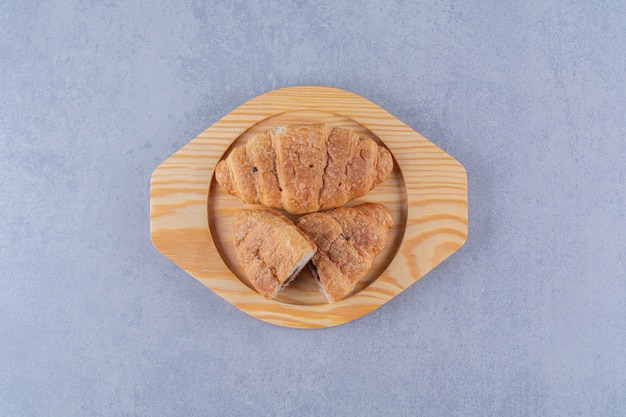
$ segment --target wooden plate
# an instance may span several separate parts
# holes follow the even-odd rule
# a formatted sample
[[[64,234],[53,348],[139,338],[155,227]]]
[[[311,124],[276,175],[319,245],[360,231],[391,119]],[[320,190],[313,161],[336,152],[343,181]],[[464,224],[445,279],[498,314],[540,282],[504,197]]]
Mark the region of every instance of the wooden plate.
[[[152,243],[161,253],[230,303],[254,317],[276,325],[300,328],[329,327],[345,323],[367,314],[397,295],[457,250],[465,242],[467,234],[467,185],[465,169],[456,160],[378,106],[358,95],[342,90],[326,87],[301,86],[280,89],[263,94],[238,107],[206,130],[158,166],[152,175],[150,187],[150,218]],[[284,124],[321,122],[350,129],[369,136],[388,147],[394,156],[395,167],[388,179],[361,198],[353,201],[349,205],[365,201],[383,203],[393,211],[395,223],[384,251],[377,257],[371,270],[348,297],[338,303],[327,304],[307,268],[274,300],[266,300],[253,289],[235,255],[230,228],[232,215],[239,209],[250,206],[225,192],[214,180],[213,171],[218,161],[227,155],[232,147],[243,145],[255,134]]]

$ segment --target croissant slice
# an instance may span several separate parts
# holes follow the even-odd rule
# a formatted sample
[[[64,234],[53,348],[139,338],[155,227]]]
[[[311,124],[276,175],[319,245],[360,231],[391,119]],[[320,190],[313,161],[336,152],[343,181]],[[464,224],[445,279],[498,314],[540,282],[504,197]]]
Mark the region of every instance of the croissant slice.
[[[343,207],[327,212],[321,212],[304,215],[298,219],[297,226],[314,241],[318,249],[312,260],[311,269],[322,291],[329,302],[336,302],[342,299],[353,290],[358,282],[371,268],[373,260],[383,249],[386,243],[387,234],[393,225],[393,216],[391,211],[383,205],[374,203],[364,203],[353,207]]]
[[[236,254],[243,267],[250,282],[259,293],[267,299],[274,298],[282,289],[288,285],[291,281],[309,261],[316,251],[316,247],[310,238],[300,230],[286,217],[272,209],[246,209],[238,211],[234,216],[232,224],[233,238]]]
[[[342,128],[333,128],[324,124],[290,124],[255,136],[244,146],[234,148],[228,157],[217,164],[215,171],[216,181],[229,193],[240,198],[246,202],[283,210],[293,214],[302,214],[341,206],[352,199],[362,196],[387,178],[393,168],[393,160],[389,151],[370,138]]]

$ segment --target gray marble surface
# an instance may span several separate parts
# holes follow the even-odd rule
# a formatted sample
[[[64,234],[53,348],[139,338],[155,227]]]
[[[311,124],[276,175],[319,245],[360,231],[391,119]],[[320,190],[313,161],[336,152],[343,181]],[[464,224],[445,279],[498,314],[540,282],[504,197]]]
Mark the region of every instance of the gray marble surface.
[[[626,409],[626,5],[622,1],[438,2],[177,1],[0,1],[0,416],[416,416],[623,416]],[[157,253],[149,238],[149,177],[159,163],[225,114],[254,96],[276,88],[302,84],[339,87],[369,98],[455,157],[467,168],[469,185],[469,237],[462,249],[398,297],[369,315],[340,327],[315,331],[292,330],[263,323],[237,310]]]

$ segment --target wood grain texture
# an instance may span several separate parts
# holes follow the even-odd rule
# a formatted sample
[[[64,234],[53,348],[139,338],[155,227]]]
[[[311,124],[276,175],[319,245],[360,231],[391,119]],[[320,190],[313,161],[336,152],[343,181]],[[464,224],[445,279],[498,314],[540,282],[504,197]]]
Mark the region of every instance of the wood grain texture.
[[[369,313],[400,293],[461,247],[467,237],[467,183],[465,169],[448,154],[370,101],[350,92],[328,87],[299,86],[270,91],[247,102],[229,113],[159,165],[152,175],[150,186],[150,221],[152,242],[161,253],[230,303],[254,317],[276,325],[300,328],[330,327],[348,322]],[[347,128],[369,136],[388,147],[394,156],[395,167],[388,179],[362,198],[352,201],[349,205],[365,201],[378,202],[386,205],[394,212],[395,227],[390,231],[385,249],[376,259],[372,269],[351,295],[338,303],[327,304],[308,271],[303,272],[276,300],[266,300],[251,288],[234,254],[229,220],[237,210],[248,205],[225,192],[214,180],[213,173],[216,164],[235,146],[243,145],[255,134],[280,125],[295,122],[322,122]]]

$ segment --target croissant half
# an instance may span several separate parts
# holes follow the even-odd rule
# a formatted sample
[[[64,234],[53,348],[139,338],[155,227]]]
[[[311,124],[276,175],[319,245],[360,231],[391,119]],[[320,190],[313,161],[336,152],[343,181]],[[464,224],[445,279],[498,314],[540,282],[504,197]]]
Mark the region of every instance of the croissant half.
[[[316,247],[310,238],[295,226],[293,222],[275,210],[265,208],[263,209],[244,209],[239,211],[234,215],[232,224],[233,238],[236,254],[242,265],[250,282],[261,295],[268,299],[274,298],[298,273],[309,261],[316,251]]]
[[[342,299],[353,290],[358,282],[371,268],[374,258],[383,250],[387,238],[387,234],[393,225],[393,216],[391,211],[383,205],[374,203],[364,203],[353,207],[341,207],[331,211],[307,214],[298,219],[297,226],[313,240],[317,246],[317,251],[311,260],[311,269],[322,291],[329,302],[336,302]]]
[[[341,206],[353,199],[362,196],[387,178],[393,168],[393,160],[389,151],[369,137],[359,135],[355,132],[322,124],[290,124],[255,136],[244,146],[234,148],[228,157],[217,164],[215,171],[216,180],[225,190],[248,203],[258,204],[296,214],[303,214]]]

